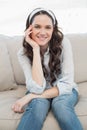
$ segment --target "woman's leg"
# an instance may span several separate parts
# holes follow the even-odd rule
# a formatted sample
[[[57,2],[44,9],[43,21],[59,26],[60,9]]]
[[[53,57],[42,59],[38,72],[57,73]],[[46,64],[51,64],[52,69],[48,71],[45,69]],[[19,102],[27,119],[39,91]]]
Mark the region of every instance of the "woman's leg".
[[[52,104],[52,110],[60,126],[61,130],[83,130],[83,129],[79,120],[76,115],[74,110],[74,106],[75,106],[78,100],[78,94],[76,90],[74,89],[73,88],[72,94],[67,94],[59,96],[53,99]]]
[[[41,129],[43,125],[43,123],[49,110],[50,106],[50,101],[46,99],[41,98],[38,98],[34,99],[30,102],[25,111],[23,116],[22,117],[22,118],[18,126],[17,130],[41,130]]]

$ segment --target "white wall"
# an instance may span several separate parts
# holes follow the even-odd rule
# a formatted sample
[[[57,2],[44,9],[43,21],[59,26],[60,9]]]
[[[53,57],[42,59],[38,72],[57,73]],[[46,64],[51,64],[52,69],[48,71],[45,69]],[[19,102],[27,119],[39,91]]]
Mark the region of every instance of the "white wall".
[[[44,7],[52,10],[55,14],[58,20],[59,24],[59,25],[64,33],[78,33],[78,32],[82,33],[87,32],[87,18],[86,20],[87,14],[87,0],[0,0],[0,34],[13,35],[20,35],[24,33],[26,19],[31,10],[37,7]]]

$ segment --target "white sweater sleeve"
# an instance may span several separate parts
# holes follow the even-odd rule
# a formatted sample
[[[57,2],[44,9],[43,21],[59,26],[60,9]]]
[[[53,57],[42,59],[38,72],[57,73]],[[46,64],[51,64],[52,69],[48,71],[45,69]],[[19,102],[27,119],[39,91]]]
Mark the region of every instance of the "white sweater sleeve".
[[[56,84],[59,90],[59,93],[60,95],[63,94],[71,93],[72,91],[72,89],[74,81],[74,66],[73,61],[72,48],[70,43],[68,39],[64,38],[62,45],[63,45],[62,59],[62,63],[61,68],[62,72],[60,76],[57,80]]]
[[[23,48],[22,48],[18,51],[18,55],[17,53],[18,57],[18,59],[21,66],[23,70],[25,76],[26,84],[26,88],[30,91],[28,92],[39,94],[41,94],[44,90],[46,86],[46,81],[44,77],[43,85],[41,86],[40,86],[32,79],[31,66],[30,62],[27,56],[25,55],[24,54]]]

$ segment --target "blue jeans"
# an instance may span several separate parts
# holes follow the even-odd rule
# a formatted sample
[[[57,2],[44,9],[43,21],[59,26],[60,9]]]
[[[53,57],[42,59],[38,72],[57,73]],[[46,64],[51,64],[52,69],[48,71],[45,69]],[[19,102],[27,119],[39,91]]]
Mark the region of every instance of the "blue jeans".
[[[79,120],[76,115],[74,110],[74,106],[75,106],[78,100],[78,94],[76,90],[74,88],[72,91],[72,94],[67,94],[59,96],[55,98],[51,99],[47,100],[49,99],[37,98],[32,100],[28,105],[26,109],[18,126],[17,130],[41,130],[44,122],[48,113],[51,107],[53,113],[55,117],[58,122],[59,126],[60,126],[61,130],[83,130],[83,129]]]

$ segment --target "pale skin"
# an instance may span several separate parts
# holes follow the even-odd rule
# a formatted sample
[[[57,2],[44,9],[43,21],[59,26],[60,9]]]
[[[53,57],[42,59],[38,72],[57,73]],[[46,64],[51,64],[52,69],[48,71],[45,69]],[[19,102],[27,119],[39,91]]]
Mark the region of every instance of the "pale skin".
[[[25,40],[32,46],[33,50],[33,56],[32,73],[32,77],[35,82],[40,86],[42,87],[44,77],[43,72],[41,61],[40,53],[40,49],[43,53],[44,54],[48,46],[48,43],[51,38],[53,30],[53,26],[51,18],[46,15],[40,14],[42,15],[35,16],[34,21],[33,19],[32,25],[28,26],[30,27],[25,31]],[[27,104],[32,100],[35,98],[47,98],[45,99],[53,98],[59,95],[59,92],[57,87],[55,86],[51,86],[53,87],[49,89],[44,91],[42,94],[38,94],[32,93],[26,95],[20,99],[15,102],[12,106],[12,110],[19,113],[23,112],[23,107]],[[37,61],[39,62],[36,62]]]

